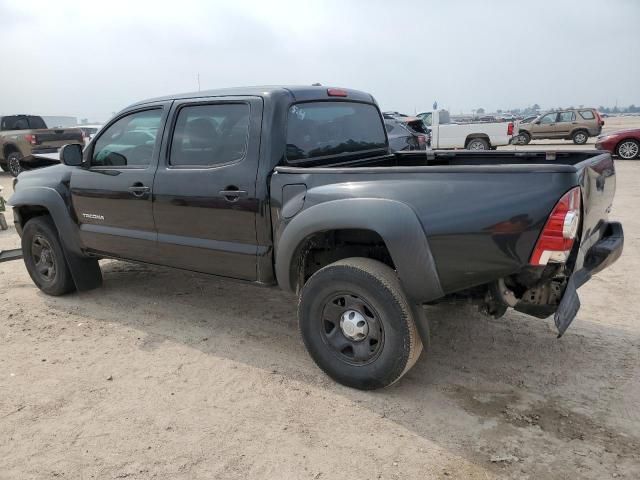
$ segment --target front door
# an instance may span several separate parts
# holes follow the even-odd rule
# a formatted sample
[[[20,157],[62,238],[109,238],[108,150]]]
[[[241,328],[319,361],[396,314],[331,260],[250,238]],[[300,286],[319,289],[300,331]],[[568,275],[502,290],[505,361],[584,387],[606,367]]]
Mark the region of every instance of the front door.
[[[250,280],[257,279],[257,260],[256,215],[260,203],[256,196],[256,177],[258,168],[262,111],[262,100],[258,98],[226,97],[222,99],[194,99],[175,102],[163,141],[162,156],[154,181],[154,217],[158,235],[158,247],[165,263],[171,266],[207,273]]]
[[[152,208],[153,180],[156,168],[162,130],[171,103],[149,105],[142,109],[122,114],[100,131],[85,153],[86,168],[75,169],[71,178],[71,190],[74,209],[77,214],[82,242],[88,249],[108,255],[127,259],[154,262],[156,248],[156,234]]]
[[[553,138],[557,135],[556,132],[556,128],[557,112],[547,114],[540,118],[534,130],[534,137],[543,138]]]

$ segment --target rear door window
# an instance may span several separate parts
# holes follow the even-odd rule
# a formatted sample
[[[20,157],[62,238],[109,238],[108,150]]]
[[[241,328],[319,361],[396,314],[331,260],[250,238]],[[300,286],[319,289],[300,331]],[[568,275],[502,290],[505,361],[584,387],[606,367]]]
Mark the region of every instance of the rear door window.
[[[570,122],[575,121],[575,112],[560,112],[558,118],[558,122]]]
[[[588,110],[582,110],[579,112],[581,117],[586,120],[593,120],[595,117],[592,111]]]
[[[231,103],[227,104],[213,104],[182,107],[179,111],[172,141],[169,161],[170,165],[178,167],[211,167],[238,161],[245,157],[247,149],[250,113],[250,106],[245,103]]]
[[[352,102],[321,101],[295,104],[291,106],[288,113],[286,159],[292,163],[300,163],[306,160],[317,160],[329,157],[349,157],[383,153],[387,151],[387,144],[384,126],[378,110],[374,105]]]
[[[47,127],[44,121],[41,117],[35,116],[29,116],[28,118],[28,122],[31,129],[46,129]]]

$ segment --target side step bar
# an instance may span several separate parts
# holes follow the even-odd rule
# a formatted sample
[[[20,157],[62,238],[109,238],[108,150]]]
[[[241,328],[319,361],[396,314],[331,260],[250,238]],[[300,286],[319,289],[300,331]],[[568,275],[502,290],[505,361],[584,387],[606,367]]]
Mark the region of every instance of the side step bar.
[[[11,250],[0,250],[0,263],[9,261],[14,260],[18,260],[22,258],[22,250],[20,249],[13,249]]]

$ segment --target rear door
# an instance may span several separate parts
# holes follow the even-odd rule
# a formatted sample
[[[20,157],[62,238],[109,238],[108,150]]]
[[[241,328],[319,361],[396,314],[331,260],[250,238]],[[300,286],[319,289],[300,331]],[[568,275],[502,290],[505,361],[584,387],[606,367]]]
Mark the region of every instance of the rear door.
[[[556,133],[560,136],[564,137],[568,137],[571,132],[577,124],[576,119],[576,115],[574,111],[566,111],[564,112],[559,112],[558,114],[556,126]]]
[[[102,129],[95,140],[85,152],[88,164],[86,168],[75,169],[71,178],[72,202],[79,221],[81,238],[86,248],[109,255],[134,260],[156,262],[156,232],[153,217],[152,201],[153,195],[153,180],[156,169],[164,125],[171,102],[163,102],[149,105],[123,113]]]
[[[256,196],[256,180],[259,157],[263,99],[251,97],[225,97],[216,99],[192,99],[175,102],[163,144],[163,153],[154,182],[154,218],[158,233],[158,247],[164,263],[171,266],[207,273],[249,280],[257,279],[257,258],[256,215],[260,203]]]

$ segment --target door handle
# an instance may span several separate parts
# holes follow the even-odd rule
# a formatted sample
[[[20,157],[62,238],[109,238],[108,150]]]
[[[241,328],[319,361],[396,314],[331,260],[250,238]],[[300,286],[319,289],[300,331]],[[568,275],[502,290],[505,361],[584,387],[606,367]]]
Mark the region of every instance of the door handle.
[[[150,192],[150,187],[146,186],[139,182],[137,182],[128,188],[129,192],[134,196],[139,198],[143,197]]]
[[[240,190],[236,189],[230,189],[228,186],[227,189],[219,191],[219,194],[224,197],[227,201],[232,202],[236,202],[241,197],[247,197],[247,191]]]

